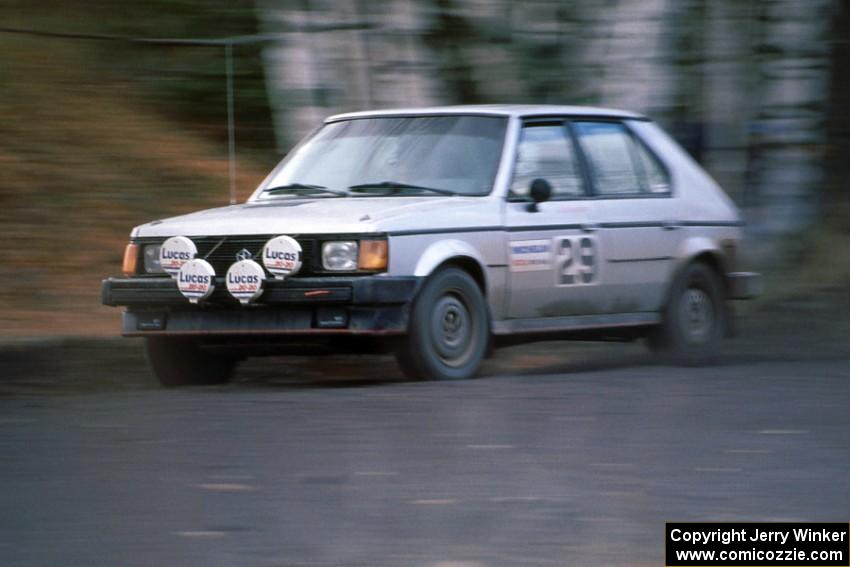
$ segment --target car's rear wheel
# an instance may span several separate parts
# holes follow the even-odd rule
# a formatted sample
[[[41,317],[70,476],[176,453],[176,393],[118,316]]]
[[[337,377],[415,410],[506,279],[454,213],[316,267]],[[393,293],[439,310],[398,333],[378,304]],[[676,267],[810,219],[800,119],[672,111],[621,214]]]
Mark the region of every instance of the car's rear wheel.
[[[477,372],[487,351],[489,336],[489,326],[486,303],[478,285],[468,273],[458,268],[448,267],[430,276],[413,304],[407,335],[400,340],[396,352],[396,358],[404,374],[409,378],[419,380],[454,380],[470,378]]]
[[[210,385],[226,383],[232,376],[236,363],[234,358],[217,355],[203,351],[197,340],[177,337],[146,337],[146,353],[152,371],[161,384],[166,387],[175,387],[199,385]]]
[[[722,285],[718,273],[705,263],[695,262],[685,267],[678,275],[672,285],[668,301],[662,313],[662,321],[649,336],[649,347],[675,364],[696,365],[712,363],[717,357],[726,325],[726,312]]]

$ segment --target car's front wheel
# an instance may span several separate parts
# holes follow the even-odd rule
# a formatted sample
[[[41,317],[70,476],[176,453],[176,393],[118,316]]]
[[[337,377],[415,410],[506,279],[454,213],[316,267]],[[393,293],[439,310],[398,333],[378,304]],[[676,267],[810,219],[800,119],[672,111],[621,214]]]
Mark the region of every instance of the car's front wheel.
[[[202,350],[197,340],[179,337],[146,337],[146,353],[152,371],[161,384],[166,387],[176,387],[198,385],[210,385],[226,383],[232,375],[236,364],[235,359],[209,353]]]
[[[722,284],[716,271],[703,262],[695,262],[685,267],[678,275],[672,285],[668,301],[662,313],[662,321],[649,336],[649,346],[653,351],[662,355],[677,364],[696,365],[713,362],[718,353],[726,325],[726,312]]]
[[[426,282],[413,304],[407,335],[401,339],[396,351],[396,358],[404,374],[411,379],[424,380],[454,380],[470,378],[477,372],[487,351],[489,336],[489,321],[486,303],[478,285],[468,273],[458,268],[450,267],[436,272]]]

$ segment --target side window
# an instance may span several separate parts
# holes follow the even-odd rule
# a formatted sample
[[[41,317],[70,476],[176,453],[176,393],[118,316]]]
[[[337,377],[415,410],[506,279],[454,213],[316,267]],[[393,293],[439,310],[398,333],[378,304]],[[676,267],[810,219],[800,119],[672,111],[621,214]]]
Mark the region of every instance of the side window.
[[[588,160],[595,183],[596,192],[601,195],[633,195],[652,191],[661,193],[669,191],[669,181],[663,168],[647,150],[637,143],[622,124],[610,122],[589,122],[583,121],[574,123],[575,130]]]
[[[659,194],[671,193],[671,183],[668,173],[655,156],[651,154],[643,144],[637,143],[637,151],[645,179],[645,187],[650,193]]]
[[[528,195],[530,184],[536,178],[545,178],[553,187],[553,198],[565,196],[580,196],[585,195],[584,185],[576,159],[576,151],[563,123],[549,123],[547,124],[531,124],[523,126],[518,148],[513,181],[511,187],[511,195],[524,197]]]

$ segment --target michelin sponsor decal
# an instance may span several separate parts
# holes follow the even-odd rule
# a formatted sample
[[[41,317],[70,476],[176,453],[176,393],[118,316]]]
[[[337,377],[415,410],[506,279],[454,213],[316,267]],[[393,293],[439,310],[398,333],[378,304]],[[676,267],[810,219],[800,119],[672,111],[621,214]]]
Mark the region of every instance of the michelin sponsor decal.
[[[161,246],[159,258],[162,269],[172,277],[177,278],[178,273],[183,265],[196,257],[197,249],[193,241],[186,237],[182,236],[176,236],[167,239]]]
[[[177,282],[179,291],[192,303],[197,303],[202,300],[207,298],[213,292],[215,284],[215,272],[212,266],[206,261],[202,259],[193,259],[184,263],[180,268],[176,275]]]
[[[302,250],[300,244],[294,239],[288,236],[283,235],[271,239],[265,245],[262,251],[262,260],[263,264],[274,277],[278,279],[283,279],[298,272],[302,264]]]
[[[258,263],[253,260],[246,259],[234,263],[228,270],[226,277],[226,286],[230,294],[244,305],[253,301],[259,297],[263,291],[263,284],[265,280],[265,273],[262,267]]]
[[[540,271],[551,269],[552,257],[552,244],[550,240],[526,240],[524,241],[513,241],[509,243],[510,271],[515,272]]]

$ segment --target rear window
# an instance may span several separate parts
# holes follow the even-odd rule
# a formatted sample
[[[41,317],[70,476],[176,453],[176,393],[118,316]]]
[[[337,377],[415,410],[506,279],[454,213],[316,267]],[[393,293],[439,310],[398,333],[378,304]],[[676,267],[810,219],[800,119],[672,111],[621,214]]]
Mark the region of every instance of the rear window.
[[[580,121],[574,123],[575,130],[588,161],[597,195],[619,196],[636,195],[653,193],[662,194],[670,192],[670,182],[667,172],[655,157],[621,123],[607,122]]]

